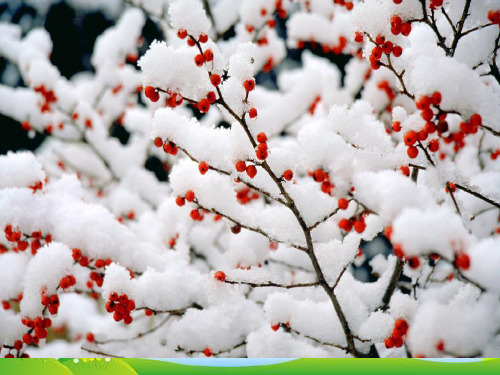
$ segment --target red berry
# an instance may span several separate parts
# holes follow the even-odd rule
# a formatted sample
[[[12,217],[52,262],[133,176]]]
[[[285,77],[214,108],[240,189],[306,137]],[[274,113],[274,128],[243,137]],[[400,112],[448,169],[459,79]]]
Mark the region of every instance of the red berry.
[[[322,182],[325,180],[326,176],[325,172],[321,169],[316,169],[313,173],[313,179],[317,182]]]
[[[23,342],[21,340],[17,340],[14,344],[14,348],[18,351],[20,351],[21,350],[23,346]]]
[[[389,337],[385,339],[384,343],[386,348],[389,349],[393,348],[394,346],[394,339],[391,337]]]
[[[177,33],[177,34],[180,39],[185,39],[187,35],[187,31],[183,29],[179,29]]]
[[[365,222],[363,220],[359,220],[354,223],[354,228],[356,232],[361,233],[365,230],[366,226]]]
[[[159,94],[154,87],[150,86],[146,86],[145,89],[145,95],[147,98],[153,102],[157,102],[159,100],[160,96]]]
[[[255,80],[251,79],[247,80],[246,79],[243,83],[243,86],[247,92],[248,92],[252,91],[255,87]]]
[[[439,141],[438,139],[434,139],[430,141],[429,140],[428,148],[431,152],[435,152],[439,150]]]
[[[220,75],[216,74],[212,74],[210,77],[210,80],[213,86],[217,87],[221,82],[221,78]]]
[[[206,357],[209,357],[213,355],[213,353],[210,348],[205,348],[203,352]]]
[[[199,162],[199,170],[202,175],[206,174],[206,173],[209,169],[209,165],[205,162],[203,160],[200,164]]]
[[[91,332],[87,333],[86,338],[88,342],[93,343],[95,339],[93,333],[89,333]]]
[[[33,339],[31,335],[27,333],[22,336],[22,340],[24,343],[28,345],[32,343],[33,341]]]
[[[293,177],[293,172],[289,169],[287,170],[285,170],[283,174],[283,178],[288,181],[291,181]]]
[[[204,60],[208,62],[212,61],[214,56],[213,55],[213,51],[212,53],[211,49],[207,49],[203,54]]]
[[[264,132],[260,132],[262,133],[257,134],[256,138],[259,143],[263,143],[267,142],[268,139],[266,134]]]
[[[393,131],[397,132],[401,131],[401,123],[398,121],[394,121],[392,125],[392,127]]]
[[[409,265],[412,269],[417,269],[420,265],[420,261],[418,257],[412,257],[408,259],[408,263]]]
[[[457,268],[464,270],[468,270],[470,267],[470,257],[466,254],[459,254],[455,259],[455,264]]]
[[[52,322],[50,318],[44,318],[43,321],[43,327],[46,328],[50,328],[52,324]]]
[[[399,57],[401,56],[403,51],[401,46],[395,45],[393,48],[392,52],[395,57]]]
[[[257,173],[257,170],[255,166],[253,165],[248,165],[246,168],[246,172],[249,177],[253,179]]]
[[[214,278],[217,280],[223,282],[225,281],[226,277],[225,273],[222,271],[217,271],[216,273],[215,271]]]
[[[470,117],[469,121],[472,125],[477,127],[482,125],[482,118],[479,114],[475,114]]]
[[[127,325],[132,323],[133,319],[130,315],[126,315],[128,316],[125,316],[123,320],[124,320],[124,324],[128,324]]]
[[[402,347],[404,343],[403,340],[403,338],[398,336],[399,337],[393,337],[394,341],[394,346],[397,348]]]
[[[190,213],[190,217],[194,220],[199,220],[199,219],[201,215],[199,211],[195,209],[193,209]]]
[[[410,170],[408,166],[401,166],[400,169],[402,173],[406,176],[409,176],[410,174]]]
[[[408,147],[407,151],[407,155],[411,158],[413,159],[417,157],[419,152],[417,148],[413,146],[409,147]]]
[[[349,202],[348,200],[344,198],[340,198],[338,201],[338,208],[344,210],[346,210],[348,208]]]
[[[431,98],[432,104],[435,106],[439,106],[441,102],[442,98],[442,96],[440,92],[436,91],[437,92],[434,92]]]
[[[206,97],[210,104],[211,104],[215,103],[216,99],[216,95],[214,91],[210,91],[210,93],[209,91]]]
[[[195,198],[195,194],[192,190],[188,190],[185,195],[185,199],[189,202],[193,202]]]
[[[201,67],[203,65],[204,61],[205,61],[203,55],[201,54],[197,54],[199,55],[196,55],[194,59],[195,63],[198,67]]]
[[[401,27],[401,32],[404,36],[408,36],[411,32],[412,31],[412,27],[410,23],[403,23]]]
[[[415,131],[411,130],[407,132],[404,137],[404,141],[407,146],[412,146],[417,140],[417,135]]]
[[[429,108],[425,108],[422,112],[421,117],[426,121],[431,121],[434,116],[433,110]]]
[[[180,207],[184,206],[185,204],[185,199],[183,197],[179,196],[176,199],[176,204]]]
[[[210,107],[210,102],[207,100],[209,99],[204,98],[199,101],[197,105],[198,105],[198,108],[201,113],[207,113]]]
[[[406,334],[406,333],[408,329],[408,324],[406,320],[404,319],[399,319],[395,321],[394,327],[394,331],[400,334],[401,336]]]
[[[355,42],[360,43],[364,42],[363,41],[363,34],[361,32],[357,31],[355,32],[355,36],[354,38]]]
[[[199,41],[202,43],[206,43],[208,40],[208,36],[205,34],[200,34],[199,37]]]
[[[268,155],[268,154],[267,150],[262,149],[258,149],[256,152],[256,156],[259,160],[263,160],[267,159]]]
[[[245,172],[246,168],[246,163],[242,160],[238,160],[235,165],[236,170],[241,173],[241,172]]]
[[[153,311],[148,309],[145,309],[145,315],[147,316],[151,316],[153,315]]]
[[[136,304],[135,306],[135,301],[131,299],[127,301],[126,307],[129,312],[130,312],[134,310],[135,310]]]
[[[154,143],[155,147],[159,148],[163,146],[163,140],[159,137],[157,137],[154,139]]]
[[[248,111],[250,119],[255,119],[257,116],[257,112],[256,108],[252,107],[251,109],[250,107],[249,113]]]
[[[44,328],[40,328],[36,327],[34,331],[37,338],[41,339],[45,339],[47,336],[47,330]]]
[[[273,331],[277,331],[280,327],[280,323],[277,324],[273,325],[272,324],[271,328]]]
[[[233,234],[237,234],[241,232],[241,226],[237,225],[231,227],[231,231]]]

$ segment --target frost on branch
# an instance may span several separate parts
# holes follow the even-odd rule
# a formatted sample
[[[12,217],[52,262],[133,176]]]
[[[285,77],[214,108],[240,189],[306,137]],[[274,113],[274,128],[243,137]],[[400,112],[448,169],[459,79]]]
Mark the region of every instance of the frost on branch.
[[[33,152],[11,152],[0,157],[0,343],[2,356],[86,356],[191,357],[488,357],[499,356],[500,176],[500,8],[492,1],[443,1],[217,0],[129,1],[114,25],[98,37],[90,60],[93,70],[67,79],[51,61],[52,43],[47,32],[38,28],[24,33],[18,25],[0,24],[0,54],[18,71],[24,85],[0,84],[0,113],[18,121],[29,136],[45,136],[42,146]],[[157,23],[164,36],[142,48],[148,18]]]

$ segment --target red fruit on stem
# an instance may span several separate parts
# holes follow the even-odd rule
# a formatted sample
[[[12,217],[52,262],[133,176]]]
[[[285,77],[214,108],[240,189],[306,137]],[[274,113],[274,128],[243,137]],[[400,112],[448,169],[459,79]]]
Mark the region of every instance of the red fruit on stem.
[[[255,80],[251,79],[247,80],[246,79],[243,83],[243,86],[247,92],[248,92],[252,91],[255,87]]]
[[[291,181],[293,177],[293,172],[289,169],[287,170],[285,170],[283,174],[283,178],[287,181]]]
[[[157,102],[159,100],[160,96],[159,94],[154,87],[150,86],[146,86],[144,91],[147,98],[153,102]]]
[[[226,277],[225,273],[222,271],[217,271],[216,273],[215,271],[214,278],[217,280],[223,282],[225,281]]]
[[[248,111],[250,119],[255,119],[257,116],[257,112],[256,108],[252,107],[251,109],[250,107],[249,113]]]
[[[246,171],[246,164],[243,160],[239,160],[235,163],[235,167],[237,171],[241,173]]]
[[[191,202],[193,202],[195,198],[195,194],[192,190],[188,190],[185,195],[185,197],[186,201]]]

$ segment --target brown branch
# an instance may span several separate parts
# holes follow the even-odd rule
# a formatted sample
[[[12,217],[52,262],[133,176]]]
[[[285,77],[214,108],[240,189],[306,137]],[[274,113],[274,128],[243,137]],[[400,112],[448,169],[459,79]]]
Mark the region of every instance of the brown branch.
[[[125,357],[115,355],[101,351],[102,350],[92,349],[90,348],[83,345],[82,345],[81,349],[91,353],[100,355],[104,357],[120,358],[124,358]]]
[[[327,220],[331,217],[335,215],[335,214],[341,209],[337,208],[335,210],[328,214],[318,221],[312,225],[307,229],[311,230],[314,229],[319,225]]]
[[[130,341],[141,338],[147,335],[156,331],[168,322],[173,315],[169,315],[164,319],[159,323],[159,324],[144,332],[141,332],[134,336],[129,338],[115,339],[110,339],[102,341],[95,340],[96,345],[97,344],[105,344],[113,342],[125,342]]]
[[[450,52],[451,56],[453,56],[457,47],[459,41],[462,37],[463,35],[462,31],[466,20],[469,14],[468,13],[471,3],[472,0],[465,0],[465,3],[462,15],[457,27],[457,30],[454,36],[451,47],[450,48]]]
[[[214,353],[211,355],[215,357],[221,354],[227,353],[231,352],[231,351],[243,346],[246,345],[246,341],[242,341],[231,348]],[[179,346],[174,350],[177,352],[183,352],[189,355],[191,355],[197,353],[204,353],[204,350],[191,350],[185,349]]]
[[[349,348],[336,344],[324,342],[316,338],[302,333],[296,330],[290,328],[286,329],[286,330],[299,336],[306,338],[315,342],[323,346],[329,346],[337,348],[345,351],[349,354]]]
[[[200,208],[204,210],[208,211],[221,216],[232,222],[240,227],[260,234],[266,237],[272,241],[279,242],[292,247],[306,252],[307,248],[303,247],[303,246],[291,243],[287,243],[283,241],[276,238],[262,229],[258,227],[253,227],[249,225],[244,224],[214,208],[207,208],[203,206],[199,203],[197,203]]]
[[[310,287],[312,287],[319,286],[319,282],[310,283],[286,284],[281,284],[275,283],[270,281],[262,284],[253,283],[253,282],[242,281],[228,280],[227,279],[223,282],[229,284],[242,285],[246,285],[254,288],[263,287],[275,287],[287,289]]]
[[[261,166],[273,180],[287,204],[287,206],[293,213],[303,232],[307,246],[306,248],[300,247],[306,251],[313,265],[318,281],[329,297],[337,314],[345,335],[348,346],[348,352],[357,357],[362,357],[364,353],[361,353],[356,349],[349,325],[342,308],[335,293],[328,283],[322,271],[314,251],[314,247],[310,230],[295,203],[284,187],[281,179],[277,177],[270,167],[267,161],[263,161]],[[245,118],[246,112],[240,117],[232,110],[224,99],[219,86],[215,87],[220,98],[215,102],[219,104],[229,112],[242,127],[250,142],[255,149],[257,147],[257,143],[250,131]],[[198,50],[203,53],[200,43],[195,40]]]
[[[382,299],[382,304],[379,308],[383,311],[387,310],[392,296],[397,286],[398,282],[403,270],[404,265],[404,261],[398,257],[390,280]]]
[[[496,207],[500,209],[500,203],[489,198],[485,196],[462,185],[455,183],[456,188],[468,193]]]

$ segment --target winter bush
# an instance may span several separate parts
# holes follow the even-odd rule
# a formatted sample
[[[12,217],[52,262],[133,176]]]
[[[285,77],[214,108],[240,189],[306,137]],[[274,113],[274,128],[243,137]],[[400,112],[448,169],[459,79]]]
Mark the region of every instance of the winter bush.
[[[17,65],[26,87],[0,86],[0,112],[20,122],[26,132],[48,135],[42,146],[34,153],[20,152],[0,156],[0,301],[0,342],[3,356],[62,356],[231,357],[496,357],[500,355],[500,4],[493,0],[305,0],[174,0],[131,0],[118,22],[99,37],[91,60],[95,71],[66,79],[50,61],[52,43],[46,31],[37,28],[23,36],[18,26],[0,23],[0,55]],[[166,39],[153,42],[143,56],[137,56],[146,15],[157,21]],[[168,182],[162,182],[143,166],[149,157],[159,158],[168,172]],[[391,253],[367,254],[362,250],[386,238]],[[111,128],[118,124],[131,135],[125,145],[111,135]],[[300,66],[291,64],[288,52],[303,49]],[[362,266],[370,270],[372,279],[362,280],[352,271]],[[276,73],[277,88],[259,83]],[[349,62],[342,70],[334,63],[341,55]]]

